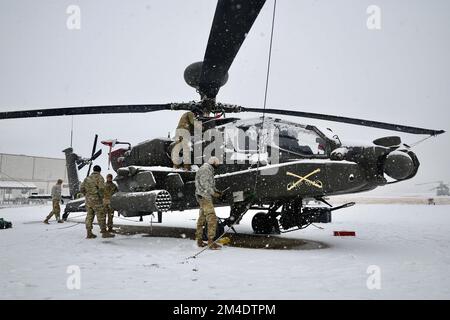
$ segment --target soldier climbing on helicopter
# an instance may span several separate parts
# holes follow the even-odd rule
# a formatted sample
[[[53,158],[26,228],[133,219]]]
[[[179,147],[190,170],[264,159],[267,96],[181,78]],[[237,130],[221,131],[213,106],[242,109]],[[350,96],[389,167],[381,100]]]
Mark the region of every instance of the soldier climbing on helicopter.
[[[202,125],[199,119],[201,115],[201,109],[193,109],[195,110],[183,113],[179,121],[176,131],[175,140],[171,147],[171,157],[173,164],[173,168],[177,169],[182,168],[187,171],[191,170],[192,165],[192,161],[190,155],[191,145],[192,139],[190,138],[194,135],[194,131],[197,129],[202,130]]]

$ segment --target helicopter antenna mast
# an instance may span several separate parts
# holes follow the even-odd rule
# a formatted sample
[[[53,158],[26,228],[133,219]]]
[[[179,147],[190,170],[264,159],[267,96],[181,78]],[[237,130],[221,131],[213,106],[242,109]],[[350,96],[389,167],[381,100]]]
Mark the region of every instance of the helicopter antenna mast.
[[[266,76],[265,91],[263,109],[263,125],[264,123],[266,106],[267,102],[267,98],[269,82],[270,70],[271,63],[272,47],[273,41],[274,27],[276,8],[276,0],[274,0],[273,14],[272,19],[271,34],[269,48],[269,52],[268,59]]]
[[[274,0],[272,20],[271,31],[268,59],[267,66],[266,78],[265,87],[264,100],[263,107],[262,126],[261,131],[264,130],[265,116],[265,115],[267,100],[269,81],[271,62],[272,48],[273,42],[274,28],[276,9],[277,0]],[[257,170],[256,171],[255,184],[254,191],[256,194],[256,189],[258,180],[258,176],[260,161],[260,149],[261,137],[259,137],[258,152]]]

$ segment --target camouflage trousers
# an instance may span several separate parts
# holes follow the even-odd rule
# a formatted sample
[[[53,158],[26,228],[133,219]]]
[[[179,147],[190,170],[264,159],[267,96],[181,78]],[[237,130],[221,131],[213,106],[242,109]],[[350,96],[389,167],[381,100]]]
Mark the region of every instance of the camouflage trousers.
[[[195,236],[196,240],[202,239],[203,229],[204,225],[207,224],[208,239],[214,239],[216,234],[217,224],[217,220],[212,199],[202,198],[197,197],[197,200],[200,206],[199,217],[197,221],[197,227]]]
[[[99,202],[94,202],[96,203],[92,203],[86,204],[87,212],[85,223],[86,224],[86,228],[88,231],[92,231],[94,218],[97,217],[97,221],[100,227],[102,233],[107,231],[106,230],[106,218],[103,203]]]
[[[104,203],[104,207],[105,215],[107,219],[107,225],[108,229],[112,229],[113,227],[113,221],[114,213],[114,209],[111,208],[110,203]]]
[[[56,220],[60,220],[60,210],[61,212],[60,205],[60,200],[52,200],[52,210],[46,218],[46,220],[49,220],[54,215],[56,219]]]

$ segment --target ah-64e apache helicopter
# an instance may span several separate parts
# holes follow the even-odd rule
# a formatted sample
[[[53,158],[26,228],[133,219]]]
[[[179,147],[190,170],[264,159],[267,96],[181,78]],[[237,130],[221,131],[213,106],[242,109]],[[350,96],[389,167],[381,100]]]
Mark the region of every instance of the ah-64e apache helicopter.
[[[250,209],[262,210],[253,217],[252,226],[256,233],[284,232],[303,228],[315,222],[330,222],[332,210],[350,206],[354,203],[333,208],[323,197],[368,191],[384,185],[409,179],[415,176],[419,167],[419,162],[415,154],[396,136],[378,138],[369,146],[343,145],[336,135],[312,125],[304,125],[267,117],[264,114],[275,114],[311,118],[416,134],[438,135],[445,131],[427,129],[352,118],[290,110],[251,108],[215,102],[220,88],[228,81],[228,71],[244,40],[266,0],[219,0],[216,9],[204,58],[202,62],[192,64],[186,68],[184,76],[187,83],[197,89],[201,97],[201,102],[135,105],[92,106],[5,112],[0,113],[0,119],[117,113],[143,113],[164,110],[202,110],[203,131],[213,128],[224,133],[229,129],[238,128],[245,132],[266,128],[278,130],[278,140],[267,142],[267,154],[277,155],[277,163],[268,162],[261,154],[259,147],[250,150],[248,140],[241,145],[225,140],[224,152],[243,156],[244,162],[221,165],[215,177],[217,189],[228,189],[224,197],[216,201],[216,206],[230,206],[230,216],[222,221],[218,233],[226,225],[231,226]],[[117,174],[115,179],[120,191],[113,196],[111,206],[122,215],[128,217],[157,214],[160,223],[164,212],[199,208],[195,196],[195,171],[173,169],[168,149],[174,140],[167,138],[160,138],[143,142],[133,147],[119,148],[110,153],[111,163]],[[69,149],[65,149],[71,195],[78,193],[77,164],[83,165],[96,159],[95,143],[91,159],[81,159]],[[264,112],[262,118],[250,120],[210,117],[210,114],[227,114],[241,112]],[[328,206],[306,206],[303,199],[317,199]],[[78,210],[84,200],[78,199],[68,205]],[[109,141],[111,147],[116,141]],[[203,158],[200,162],[209,160]]]

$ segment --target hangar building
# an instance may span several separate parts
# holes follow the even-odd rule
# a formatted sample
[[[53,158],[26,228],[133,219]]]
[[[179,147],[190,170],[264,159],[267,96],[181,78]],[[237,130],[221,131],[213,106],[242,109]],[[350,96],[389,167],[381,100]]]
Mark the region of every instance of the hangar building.
[[[32,193],[36,193],[42,195],[47,195],[51,193],[51,188],[59,178],[63,179],[63,194],[69,194],[68,188],[67,173],[65,159],[10,154],[0,153],[0,203],[11,202],[16,203],[25,202],[25,199]]]

